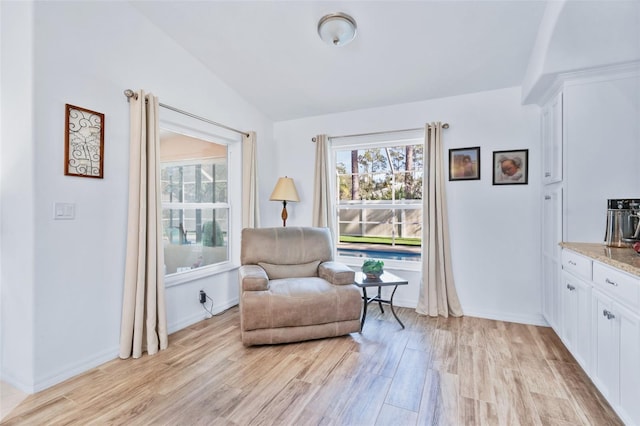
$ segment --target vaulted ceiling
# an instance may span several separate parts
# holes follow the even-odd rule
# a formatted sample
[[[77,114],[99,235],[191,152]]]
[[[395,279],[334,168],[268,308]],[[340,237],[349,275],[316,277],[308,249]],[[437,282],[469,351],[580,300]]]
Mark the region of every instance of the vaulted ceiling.
[[[495,1],[313,1],[169,1],[137,1],[131,2],[140,12],[198,59],[223,81],[274,121],[424,100],[521,85],[546,7],[546,1],[507,0]],[[357,22],[358,31],[356,39],[346,46],[336,47],[322,43],[317,33],[317,24],[322,15],[340,11],[351,15]]]

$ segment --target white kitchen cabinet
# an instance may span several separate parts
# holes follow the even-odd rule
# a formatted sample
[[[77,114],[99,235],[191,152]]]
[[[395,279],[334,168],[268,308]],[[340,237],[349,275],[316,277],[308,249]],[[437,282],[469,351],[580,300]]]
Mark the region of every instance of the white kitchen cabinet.
[[[611,259],[617,256],[628,260],[627,249],[606,249],[601,244],[574,244],[583,247],[583,255],[566,248],[562,250],[561,296],[558,311],[559,337],[625,424],[640,425],[640,276],[612,266]],[[590,252],[585,246],[591,246]]]
[[[542,155],[542,170],[543,184],[548,184],[562,181],[562,144],[563,126],[562,115],[563,111],[562,106],[562,92],[561,92],[542,108],[541,115]]]
[[[588,374],[590,370],[591,348],[591,320],[592,316],[591,303],[591,286],[567,271],[563,271],[562,275],[561,290],[561,332],[560,336],[563,342],[573,355],[577,361]]]
[[[620,374],[619,395],[619,406],[623,418],[627,419],[629,424],[633,424],[640,425],[640,316],[632,313],[621,307],[615,307],[616,311],[619,312],[619,334],[620,344],[619,367]]]
[[[566,250],[560,252],[553,246],[562,241],[603,243],[607,199],[637,196],[640,169],[637,165],[640,158],[640,126],[637,121],[640,114],[640,62],[559,75],[540,99],[541,113],[541,141],[542,221],[541,228],[542,314],[626,424],[640,425],[640,278],[624,279],[628,274],[599,262],[592,262],[597,256],[584,257]]]
[[[593,381],[608,401],[613,405],[617,403],[619,399],[618,391],[620,374],[618,361],[620,353],[619,337],[619,327],[616,326],[616,316],[612,300],[599,291],[593,291],[593,302],[594,309],[592,314],[593,322],[593,334],[592,339],[594,348],[593,355],[593,365],[591,377]]]
[[[594,359],[592,373],[592,379],[601,392],[627,424],[640,425],[640,315],[627,309],[622,305],[598,290],[594,290],[593,294],[594,314],[593,340],[594,346],[593,355]]]
[[[542,297],[542,309],[544,318],[559,334],[558,307],[560,300],[561,291],[560,282],[560,273],[561,269],[560,260],[560,248],[559,244],[562,240],[562,186],[554,185],[556,186],[545,187],[543,200],[542,225],[542,272],[543,276]]]
[[[640,114],[640,65],[626,65],[559,75],[540,99],[541,111],[541,178],[542,182],[541,233],[542,315],[560,336],[558,309],[561,303],[560,253],[556,245],[560,241],[602,242],[604,238],[606,205],[607,198],[630,198],[637,194],[640,169],[637,165],[640,158],[640,126],[637,119]]]

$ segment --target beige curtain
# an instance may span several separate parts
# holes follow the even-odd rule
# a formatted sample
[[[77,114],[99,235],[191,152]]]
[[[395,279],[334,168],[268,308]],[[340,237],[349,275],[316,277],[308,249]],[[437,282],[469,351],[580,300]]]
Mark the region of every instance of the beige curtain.
[[[164,288],[164,258],[163,254],[160,191],[158,99],[151,94],[146,95],[140,89],[137,93],[137,99],[130,97],[130,153],[128,225],[126,259],[120,345],[120,358],[139,358],[145,350],[150,355],[168,347]]]
[[[243,136],[243,147],[242,196],[242,224],[243,228],[257,228],[260,226],[259,219],[259,213],[257,171],[257,155],[256,132],[249,132],[249,134]]]
[[[420,314],[432,316],[462,316],[463,312],[457,296],[452,272],[447,209],[445,191],[445,177],[447,173],[444,163],[445,156],[441,137],[442,133],[442,123],[438,122],[427,125],[425,129],[425,146],[428,162],[427,172],[423,186],[425,196],[423,200],[423,239],[422,274],[418,304],[416,310]]]
[[[312,219],[312,226],[323,227],[327,227],[332,230],[334,226],[334,215],[331,207],[332,203],[332,193],[331,180],[328,143],[326,135],[317,135],[316,142],[314,188],[314,193]]]

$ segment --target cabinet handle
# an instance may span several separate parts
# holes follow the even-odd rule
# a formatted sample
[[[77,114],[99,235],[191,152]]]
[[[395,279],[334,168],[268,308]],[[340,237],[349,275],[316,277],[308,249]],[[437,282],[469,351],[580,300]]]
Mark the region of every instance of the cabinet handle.
[[[545,177],[550,177],[551,175],[551,173],[549,172],[545,172]]]
[[[568,263],[571,265],[576,266],[577,264],[573,261],[569,260]]]
[[[615,315],[609,311],[605,309],[604,311],[603,309],[603,316],[610,320],[615,318]]]
[[[543,198],[546,200],[550,200],[551,198],[551,196],[549,195],[547,195]]]
[[[571,291],[575,290],[575,286],[568,284],[567,283],[567,287],[566,285],[567,289],[569,289]]]
[[[618,284],[616,282],[612,281],[607,278],[605,280],[606,283],[614,286],[618,286]]]

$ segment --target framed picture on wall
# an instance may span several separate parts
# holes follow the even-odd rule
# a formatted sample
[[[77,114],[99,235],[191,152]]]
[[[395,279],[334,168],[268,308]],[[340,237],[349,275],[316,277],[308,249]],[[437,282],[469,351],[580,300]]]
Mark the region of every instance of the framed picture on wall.
[[[480,180],[480,147],[468,147],[470,148],[449,149],[449,181],[466,180]]]
[[[493,151],[493,185],[501,185],[528,184],[528,149],[521,150],[499,151]]]
[[[104,142],[104,114],[72,105],[66,103],[65,134],[65,160],[64,175],[97,178],[103,178]]]

